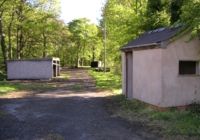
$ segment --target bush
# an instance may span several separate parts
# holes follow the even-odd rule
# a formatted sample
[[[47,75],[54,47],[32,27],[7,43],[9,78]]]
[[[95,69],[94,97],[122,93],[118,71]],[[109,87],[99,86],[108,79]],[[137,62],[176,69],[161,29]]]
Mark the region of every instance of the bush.
[[[6,74],[4,72],[0,71],[0,81],[6,80]]]

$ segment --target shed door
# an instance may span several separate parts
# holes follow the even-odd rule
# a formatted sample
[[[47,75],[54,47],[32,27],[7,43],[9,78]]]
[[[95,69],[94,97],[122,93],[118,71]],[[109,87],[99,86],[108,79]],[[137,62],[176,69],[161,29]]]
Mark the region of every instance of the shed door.
[[[132,88],[133,84],[132,86],[133,82],[133,61],[132,52],[127,52],[126,55],[126,95],[128,98],[132,98],[133,97],[132,94]]]

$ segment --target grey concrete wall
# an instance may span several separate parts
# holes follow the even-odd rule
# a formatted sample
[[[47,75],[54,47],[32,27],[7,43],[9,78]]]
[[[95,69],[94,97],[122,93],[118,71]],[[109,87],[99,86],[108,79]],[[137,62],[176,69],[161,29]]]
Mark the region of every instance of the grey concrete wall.
[[[144,50],[134,50],[133,53],[133,94],[133,98],[158,106],[160,106],[162,99],[162,68],[161,70],[162,64],[162,49],[148,49]]]
[[[180,106],[189,104],[195,101],[200,101],[200,76],[198,75],[179,75],[179,60],[195,60],[199,61],[200,59],[200,40],[196,38],[195,40],[189,41],[190,39],[190,35],[186,35],[188,36],[184,36],[168,45],[167,48],[162,50],[162,71],[163,75],[162,79],[163,83],[163,97],[161,106],[165,107],[176,106]]]
[[[7,73],[8,79],[48,79],[52,78],[53,73],[52,66],[52,61],[48,60],[44,61],[8,61],[7,66]]]

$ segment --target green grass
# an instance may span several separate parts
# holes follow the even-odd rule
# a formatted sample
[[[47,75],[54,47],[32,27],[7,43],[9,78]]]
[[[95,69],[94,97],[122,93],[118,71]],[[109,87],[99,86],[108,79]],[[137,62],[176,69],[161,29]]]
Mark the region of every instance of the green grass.
[[[109,109],[114,114],[130,121],[139,121],[143,123],[153,127],[155,126],[161,128],[159,131],[162,134],[169,136],[177,136],[179,135],[189,137],[200,137],[200,117],[199,110],[195,110],[195,108],[200,108],[199,104],[198,107],[192,107],[185,110],[169,109],[165,111],[159,111],[154,109],[148,105],[139,101],[133,100],[128,100],[122,95],[117,95],[112,97],[111,96],[111,101],[112,102],[107,105]]]
[[[6,94],[10,92],[24,90],[40,91],[55,89],[53,88],[56,88],[52,85],[45,83],[13,83],[6,81],[0,81],[0,95],[2,95]]]
[[[110,72],[105,72],[107,73],[102,72],[98,72],[91,70],[89,72],[91,76],[95,79],[97,88],[104,89],[112,90],[112,91],[116,92],[120,92],[121,90],[121,77],[120,75],[116,75]]]
[[[135,100],[128,100],[122,95],[120,95],[110,96],[111,102],[109,102],[107,106],[109,110],[113,113],[113,115],[119,116],[130,121],[138,121],[148,125],[148,126],[152,126],[152,131],[153,129],[154,125],[156,129],[159,128],[159,133],[169,136],[177,136],[179,135],[188,137],[192,136],[196,137],[194,136],[200,137],[200,105],[191,106],[189,109],[183,111],[175,109],[176,108],[169,109],[165,111],[159,111],[154,109],[148,105],[142,102]],[[116,91],[121,89],[121,77],[112,73],[97,72],[95,71],[90,70],[89,72],[92,77],[96,80],[96,86],[101,89],[107,89]]]
[[[15,91],[19,88],[18,87],[17,85],[14,85],[4,81],[0,81],[0,95],[1,95],[5,94],[9,92]]]

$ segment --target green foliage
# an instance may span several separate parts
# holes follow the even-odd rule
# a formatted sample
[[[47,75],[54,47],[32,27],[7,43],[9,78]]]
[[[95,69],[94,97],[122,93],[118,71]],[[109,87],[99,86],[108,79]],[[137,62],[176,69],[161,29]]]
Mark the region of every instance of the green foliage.
[[[172,0],[171,3],[170,7],[171,17],[170,19],[171,23],[172,24],[178,21],[179,19],[180,21],[180,16],[182,12],[181,9],[183,5],[184,1],[187,1],[185,0]]]
[[[120,53],[119,49],[125,44],[131,40],[135,38],[143,31],[140,27],[142,22],[143,22],[143,18],[142,18],[144,14],[146,5],[146,0],[136,1],[138,0],[131,0],[133,1],[128,0],[124,1],[125,0],[108,0],[103,10],[103,18],[101,22],[101,27],[103,31],[106,31],[106,37],[107,35],[106,42],[106,49],[107,55],[106,60],[108,68],[109,67],[114,67],[115,69],[114,71],[118,70],[119,72],[120,70],[119,68],[120,64]]]
[[[146,11],[143,25],[143,29],[146,31],[151,30],[162,27],[168,26],[170,23],[170,19],[168,7],[169,3],[167,0],[148,0],[147,7]]]
[[[5,3],[2,4],[0,8],[1,21],[2,25],[0,28],[3,31],[0,34],[0,40],[4,35],[5,41],[3,45],[1,44],[1,48],[0,55],[5,57],[0,58],[1,65],[7,59],[33,58],[49,57],[56,56],[58,57],[63,55],[65,53],[61,51],[65,49],[68,44],[70,35],[67,27],[64,22],[59,20],[60,6],[60,0],[5,0]]]
[[[8,59],[33,58],[50,57],[54,56],[61,58],[61,65],[72,66],[90,65],[91,61],[104,59],[103,38],[104,31],[106,33],[106,37],[105,41],[106,45],[106,61],[107,67],[111,67],[113,72],[120,74],[121,70],[120,66],[121,64],[121,58],[119,49],[128,42],[138,37],[142,32],[165,26],[169,26],[171,24],[175,24],[178,22],[185,23],[192,28],[195,36],[199,34],[200,26],[200,7],[200,0],[170,0],[172,1],[164,0],[108,0],[103,8],[102,20],[100,22],[100,26],[92,24],[89,20],[84,18],[73,20],[67,25],[59,19],[60,9],[60,0],[2,0],[0,3],[0,14],[1,18],[0,35],[1,44],[0,57],[0,68],[5,68],[5,61]]]
[[[169,26],[174,24],[181,23],[186,24],[192,28],[195,35],[199,34],[200,24],[200,17],[199,13],[200,1],[198,0],[150,0],[108,0],[103,9],[103,17],[101,23],[101,27],[104,32],[106,27],[106,48],[107,56],[106,61],[109,67],[114,67],[116,72],[119,73],[121,72],[120,66],[121,62],[119,49],[128,42],[138,37],[141,33],[149,30],[153,30],[157,28]]]
[[[196,102],[198,103],[194,103],[189,106],[190,110],[191,113],[195,113],[199,115],[200,115],[200,102]]]
[[[151,30],[162,27],[166,27],[169,26],[170,22],[170,18],[169,15],[166,10],[162,10],[164,11],[158,11],[154,13],[150,14],[152,15],[147,15],[148,19],[147,17],[144,23],[145,24],[143,28],[145,29],[143,30],[149,31],[147,30]]]
[[[0,71],[0,81],[6,80],[6,76],[4,72]]]
[[[0,95],[5,94],[9,92],[16,91],[18,87],[18,85],[8,84],[10,83],[6,82],[0,81]]]
[[[71,47],[71,51],[73,51],[73,55],[74,54],[71,59],[72,59],[72,64],[76,64],[76,68],[77,67],[85,65],[90,65],[90,62],[96,60],[94,59],[99,60],[100,55],[101,51],[102,41],[101,42],[99,35],[98,37],[99,31],[99,30],[97,26],[93,24],[91,24],[89,20],[85,18],[80,18],[82,19],[76,19],[69,23],[69,30],[71,33],[71,38],[73,42],[72,46]]]
[[[183,8],[182,6],[182,10],[181,21],[187,25],[192,28],[195,35],[200,35],[200,11],[199,13],[200,9],[200,1],[198,0],[186,0],[184,3]]]

